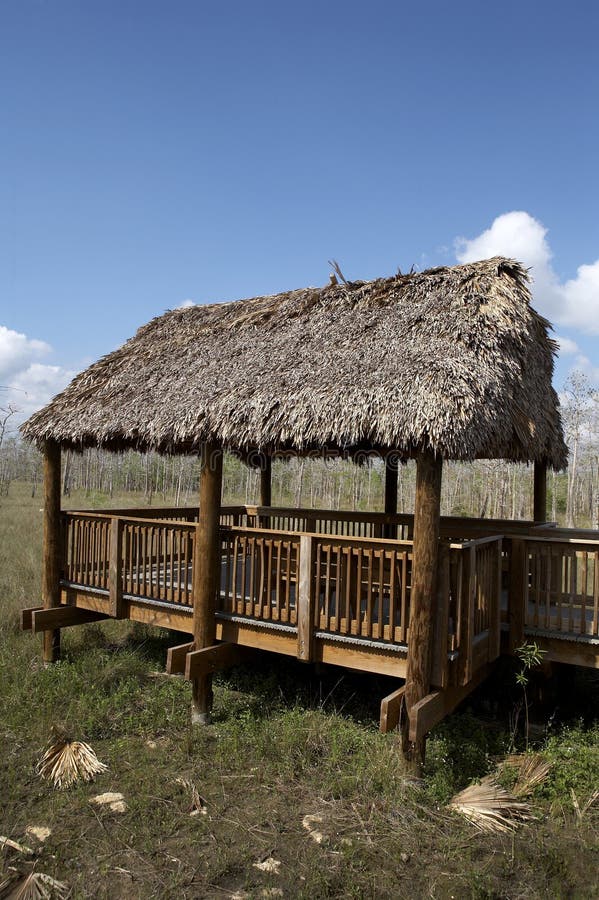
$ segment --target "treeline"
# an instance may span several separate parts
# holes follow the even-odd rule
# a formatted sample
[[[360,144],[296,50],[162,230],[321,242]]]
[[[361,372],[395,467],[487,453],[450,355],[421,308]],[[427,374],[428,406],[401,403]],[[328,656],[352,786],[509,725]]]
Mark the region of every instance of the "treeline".
[[[63,452],[62,488],[66,506],[73,502],[92,506],[109,504],[194,505],[197,501],[199,481],[199,463],[196,457],[183,456],[167,457],[152,453],[143,455],[133,452],[113,454],[98,450],[90,450],[82,453]],[[569,466],[565,473],[548,473],[548,514],[550,519],[570,526],[599,528],[599,393],[592,389],[584,375],[576,374],[568,379],[562,399],[564,429],[570,452]],[[383,508],[384,467],[381,459],[361,466],[339,459],[291,459],[273,461],[273,505],[378,510]],[[442,506],[443,514],[515,519],[532,517],[532,467],[496,461],[478,461],[472,464],[448,463],[444,468]],[[28,482],[35,493],[42,478],[41,456],[34,448],[21,442],[17,435],[0,432],[0,493],[7,493],[13,481]],[[227,455],[224,470],[224,500],[228,503],[256,503],[259,495],[259,474],[234,457]],[[398,509],[410,513],[414,507],[415,463],[400,466],[398,478]]]
[[[83,453],[63,452],[62,489],[65,507],[72,502],[88,505],[193,505],[197,503],[199,484],[199,460],[195,457],[170,457],[130,452],[118,455],[92,449]],[[384,466],[379,459],[370,465],[358,466],[347,460],[293,459],[273,461],[273,505],[378,510],[383,509]],[[532,467],[496,461],[478,461],[471,464],[448,462],[444,468],[442,514],[516,519],[532,517]],[[548,479],[548,513],[551,520],[580,527],[599,527],[598,457],[586,447],[579,449],[574,482],[570,473],[550,473]],[[35,494],[42,481],[42,458],[34,448],[10,438],[1,450],[2,491],[6,494],[12,481],[27,482]],[[257,503],[259,495],[259,473],[232,456],[226,456],[224,470],[224,500],[228,503]],[[415,464],[411,461],[398,469],[398,509],[410,513],[414,508]]]

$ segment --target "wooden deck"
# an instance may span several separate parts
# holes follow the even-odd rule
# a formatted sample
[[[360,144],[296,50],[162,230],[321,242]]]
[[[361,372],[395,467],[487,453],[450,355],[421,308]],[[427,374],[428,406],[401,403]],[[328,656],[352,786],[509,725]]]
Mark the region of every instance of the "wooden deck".
[[[216,608],[217,640],[341,666],[405,678],[408,652],[413,549],[411,516],[238,506],[222,509],[220,536],[220,581]],[[599,532],[569,531],[522,522],[443,518],[438,572],[437,609],[432,665],[433,700],[423,707],[422,728],[430,727],[432,707],[446,712],[484,677],[503,647],[514,647],[535,639],[553,660],[599,668]],[[86,617],[128,618],[193,634],[193,565],[198,509],[134,510],[62,512],[61,608],[25,611],[24,626],[39,631],[77,623]]]

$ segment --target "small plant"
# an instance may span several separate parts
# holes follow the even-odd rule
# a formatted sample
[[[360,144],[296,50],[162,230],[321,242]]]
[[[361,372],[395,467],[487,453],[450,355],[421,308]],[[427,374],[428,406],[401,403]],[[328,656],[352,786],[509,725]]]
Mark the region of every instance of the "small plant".
[[[517,685],[522,688],[522,697],[517,706],[515,712],[512,739],[512,745],[514,744],[521,712],[524,707],[525,719],[525,746],[528,751],[529,743],[529,710],[530,706],[527,689],[531,670],[540,666],[546,651],[543,650],[534,642],[524,644],[514,651],[520,662],[521,666],[515,677]]]

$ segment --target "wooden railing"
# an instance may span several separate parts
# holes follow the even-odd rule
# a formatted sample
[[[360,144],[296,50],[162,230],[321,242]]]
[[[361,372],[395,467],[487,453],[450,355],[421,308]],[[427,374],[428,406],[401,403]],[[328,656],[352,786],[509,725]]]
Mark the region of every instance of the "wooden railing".
[[[313,640],[350,641],[406,648],[409,638],[413,550],[411,541],[339,533],[346,529],[365,528],[369,516],[371,534],[400,524],[398,516],[300,511],[294,521],[288,511],[255,507],[225,507],[221,521],[221,580],[216,613],[223,617],[242,617],[267,626],[297,629],[302,658],[309,659]],[[512,647],[524,643],[526,633],[595,640],[599,639],[599,540],[567,537],[569,533],[553,528],[533,529],[525,522],[502,538],[495,535],[460,541],[442,539],[440,547],[434,658],[435,683],[466,683],[477,669],[499,654],[503,554],[510,576],[505,582]],[[197,510],[163,509],[159,520],[131,515],[131,511],[63,513],[63,586],[106,595],[107,612],[118,617],[125,616],[131,598],[193,608],[192,571],[197,525]],[[442,529],[453,537],[465,520],[444,521]],[[265,519],[280,528],[252,527]],[[288,531],[291,525],[303,525],[307,531]]]
[[[516,639],[523,639],[526,632],[543,632],[566,637],[599,639],[599,540],[579,540],[563,536],[564,532],[556,532],[556,538],[552,534],[542,538],[530,537],[514,544],[514,559],[520,567],[520,578],[515,572],[514,587],[509,601],[512,605],[521,609],[523,614],[520,621],[516,615],[516,626],[520,632]]]
[[[196,525],[173,520],[156,521],[95,513],[63,513],[63,585],[78,586],[111,593],[115,604],[119,605],[124,595],[164,601],[192,607],[191,572]],[[113,615],[123,610],[113,610]]]
[[[242,616],[261,621],[297,625],[297,584],[300,537],[285,532],[265,531],[254,529],[241,529],[233,527],[221,527],[221,579],[218,610],[221,614]]]
[[[319,535],[312,539],[313,575],[315,581],[314,626],[318,632],[343,636],[355,636],[372,640],[399,643],[407,643],[413,548],[412,542],[385,542],[373,539],[330,538]]]
[[[449,651],[458,654],[458,683],[463,684],[468,682],[477,668],[497,658],[499,654],[500,634],[502,549],[502,537],[492,536],[450,546],[448,573],[444,575],[443,556],[440,563],[439,577],[449,580],[449,608],[446,615],[441,606],[440,617],[446,616]]]

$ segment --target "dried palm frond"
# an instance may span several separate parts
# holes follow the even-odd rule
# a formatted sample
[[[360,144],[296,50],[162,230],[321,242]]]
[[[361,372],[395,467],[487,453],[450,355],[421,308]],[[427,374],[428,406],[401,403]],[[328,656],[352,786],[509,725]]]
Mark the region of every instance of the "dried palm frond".
[[[541,754],[515,754],[507,757],[498,767],[499,773],[508,767],[515,769],[517,777],[514,785],[511,790],[512,795],[517,798],[527,797],[531,795],[537,786],[545,781],[552,767],[552,763],[544,758]]]
[[[486,832],[508,832],[514,830],[518,824],[533,818],[527,803],[517,799],[494,780],[493,776],[487,776],[478,784],[472,785],[455,795],[449,803],[448,808],[455,810],[467,818],[479,829]]]
[[[11,849],[30,857],[35,852],[29,847],[12,840],[9,838],[4,836],[0,836],[0,849],[5,848]]]
[[[8,896],[7,900],[58,900],[64,900],[68,897],[70,890],[68,886],[46,874],[38,872],[32,872],[19,883]]]
[[[189,779],[179,777],[175,779],[175,783],[181,786],[190,792],[191,798],[189,809],[189,814],[193,816],[198,814],[205,815],[207,814],[207,804],[204,798],[201,797],[195,784]]]
[[[38,764],[36,771],[41,777],[51,780],[56,788],[66,788],[79,780],[89,782],[97,775],[105,771],[108,767],[99,761],[93,749],[86,743],[79,741],[73,741],[61,737],[49,746]]]

